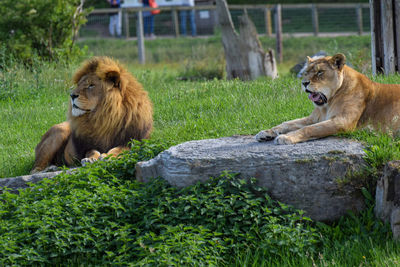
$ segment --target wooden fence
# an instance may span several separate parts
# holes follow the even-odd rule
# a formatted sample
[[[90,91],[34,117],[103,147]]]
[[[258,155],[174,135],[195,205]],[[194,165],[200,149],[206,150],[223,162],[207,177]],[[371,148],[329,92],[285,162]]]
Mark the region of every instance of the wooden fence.
[[[268,5],[229,5],[230,12],[241,10],[244,12],[248,10],[263,10],[264,32],[258,32],[265,34],[270,37],[277,36],[277,45],[276,47],[278,60],[282,58],[282,28],[284,21],[282,21],[282,13],[286,10],[308,10],[311,15],[312,33],[315,37],[321,35],[320,26],[320,11],[323,10],[325,12],[330,9],[353,10],[355,15],[352,19],[357,26],[357,30],[355,33],[360,35],[364,33],[363,20],[363,14],[362,9],[369,8],[369,3],[351,3],[329,4],[290,4]],[[145,63],[144,52],[144,44],[143,27],[142,20],[144,11],[150,11],[154,8],[144,7],[129,7],[131,8],[109,9],[95,9],[89,15],[119,13],[124,19],[123,23],[125,31],[124,34],[126,38],[131,38],[129,14],[136,14],[136,36],[138,40],[139,50],[139,61]],[[202,10],[213,11],[217,10],[215,5],[198,5],[193,7],[177,6],[172,6],[158,7],[159,10],[171,12],[171,17],[173,32],[175,37],[180,37],[178,12],[184,10]],[[274,15],[274,20],[271,19]],[[218,22],[212,22],[217,24]]]
[[[356,14],[354,19],[358,29],[358,34],[363,34],[363,27],[362,8],[369,8],[369,3],[342,3],[340,4],[281,4],[281,11],[292,9],[309,9],[309,11],[312,16],[312,22],[313,34],[318,37],[319,33],[319,9],[354,9]],[[254,9],[264,11],[265,32],[268,36],[272,36],[272,26],[273,26],[271,17],[276,11],[276,5],[230,5],[229,8],[231,11],[238,10],[242,10],[242,11]],[[173,27],[176,38],[180,35],[179,31],[178,12],[182,10],[205,10],[214,11],[217,7],[214,5],[199,5],[194,7],[176,6],[168,6],[156,8],[162,11],[171,11],[172,16],[171,19],[173,23]],[[131,8],[109,9],[95,9],[89,14],[100,14],[123,13],[130,14],[132,13],[139,14],[139,12],[154,10],[152,8],[136,7],[129,7]],[[125,16],[124,24],[125,32],[125,37],[130,37],[129,28],[129,16]]]

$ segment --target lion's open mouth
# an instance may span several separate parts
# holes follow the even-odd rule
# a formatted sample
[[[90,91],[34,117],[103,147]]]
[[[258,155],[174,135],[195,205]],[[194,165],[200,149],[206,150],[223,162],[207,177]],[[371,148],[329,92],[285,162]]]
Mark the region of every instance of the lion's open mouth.
[[[308,98],[312,101],[317,105],[322,105],[326,103],[327,103],[327,99],[325,95],[323,93],[317,92],[310,92]]]

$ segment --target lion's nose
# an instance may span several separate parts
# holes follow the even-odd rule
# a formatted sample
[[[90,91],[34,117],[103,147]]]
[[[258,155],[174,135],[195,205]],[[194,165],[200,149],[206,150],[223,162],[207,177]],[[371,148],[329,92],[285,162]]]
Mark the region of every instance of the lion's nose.
[[[311,83],[308,81],[306,82],[302,82],[303,86],[306,87]]]
[[[73,100],[79,96],[79,95],[72,93],[71,92],[70,96],[72,100]]]

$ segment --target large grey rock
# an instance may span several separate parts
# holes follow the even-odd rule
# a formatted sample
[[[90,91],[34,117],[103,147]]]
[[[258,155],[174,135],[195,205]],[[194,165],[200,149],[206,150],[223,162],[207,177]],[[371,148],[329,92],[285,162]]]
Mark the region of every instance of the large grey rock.
[[[362,168],[364,152],[362,144],[347,139],[329,138],[291,145],[276,145],[271,142],[258,143],[253,136],[235,136],[226,138],[192,141],[169,148],[150,161],[136,163],[136,176],[139,181],[147,181],[152,177],[164,177],[170,184],[180,187],[184,187],[218,176],[225,170],[235,173],[239,173],[242,178],[256,177],[260,186],[267,188],[271,197],[284,203],[290,204],[305,211],[307,215],[316,220],[331,221],[336,219],[345,214],[347,210],[358,211],[364,208],[364,199],[359,190],[346,183],[338,182],[338,178],[344,178],[351,179],[351,172]]]
[[[392,161],[387,163],[384,169],[382,177],[378,181],[376,190],[375,201],[375,215],[379,218],[386,222],[390,222],[394,239],[400,239],[400,161]]]

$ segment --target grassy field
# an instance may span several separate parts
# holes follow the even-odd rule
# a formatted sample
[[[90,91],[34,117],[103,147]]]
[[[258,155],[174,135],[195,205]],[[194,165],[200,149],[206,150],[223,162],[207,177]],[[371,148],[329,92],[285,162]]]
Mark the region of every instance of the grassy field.
[[[305,93],[301,93],[299,81],[289,73],[290,65],[322,49],[330,53],[344,52],[356,69],[368,74],[369,54],[369,39],[365,37],[288,39],[284,41],[285,56],[283,64],[279,65],[281,77],[273,81],[263,78],[250,82],[200,79],[208,73],[219,75],[223,68],[222,51],[217,36],[209,39],[154,40],[146,43],[149,64],[144,66],[137,64],[135,54],[135,43],[122,40],[85,40],[81,45],[87,45],[93,55],[108,55],[120,59],[145,87],[154,103],[154,130],[150,143],[140,146],[136,145],[130,154],[119,160],[97,163],[71,176],[62,176],[18,195],[8,194],[0,195],[0,260],[3,265],[41,264],[72,265],[76,264],[111,265],[171,265],[266,266],[398,266],[400,259],[400,244],[392,240],[389,227],[373,217],[373,198],[366,192],[367,210],[358,215],[350,215],[331,225],[300,220],[297,212],[270,200],[261,189],[242,183],[227,175],[219,180],[180,191],[156,181],[147,186],[133,181],[134,164],[139,160],[151,158],[164,148],[183,141],[241,134],[253,134],[287,120],[307,115],[313,108]],[[30,71],[17,64],[0,69],[0,178],[26,174],[33,163],[35,146],[44,132],[52,125],[65,119],[72,74],[80,64],[61,64],[37,62]],[[368,172],[374,178],[387,160],[400,159],[399,140],[387,136],[364,132],[356,132],[350,136],[375,146],[375,151],[366,153],[369,164]],[[374,77],[378,82],[400,83],[400,76],[395,75],[387,77]],[[262,39],[265,46],[274,45],[272,40]],[[227,211],[231,216],[231,220],[225,220]],[[182,77],[194,78],[183,82]],[[233,205],[238,200],[244,205]],[[258,190],[262,196],[253,193]]]
[[[302,116],[308,113],[312,108],[305,94],[301,94],[299,82],[289,74],[290,67],[317,51],[324,50],[329,53],[345,52],[350,62],[359,70],[367,72],[369,64],[369,41],[368,37],[340,38],[304,38],[284,40],[284,61],[279,67],[281,78],[271,81],[263,79],[245,83],[238,81],[205,80],[197,79],[203,77],[222,77],[224,68],[222,48],[218,37],[207,39],[173,39],[157,40],[146,42],[147,60],[149,64],[143,67],[137,63],[136,45],[133,41],[115,40],[86,40],[80,44],[87,47],[92,55],[106,55],[122,60],[149,92],[155,108],[155,129],[152,138],[158,140],[168,139],[175,143],[189,140],[240,134],[255,134],[261,129],[269,127],[285,120]],[[71,87],[71,77],[78,64],[66,65],[37,62],[30,71],[18,65],[13,66],[0,72],[0,112],[2,120],[0,120],[0,177],[9,177],[28,173],[34,158],[34,148],[46,130],[54,124],[65,120],[68,100],[68,93]],[[273,47],[273,40],[262,38],[264,47]],[[194,81],[179,81],[181,77],[194,78]]]
[[[149,41],[145,40],[146,62],[151,64],[172,65],[180,71],[184,71],[196,64],[204,65],[203,63],[208,64],[207,68],[215,69],[215,65],[223,65],[223,48],[221,44],[221,40],[219,36],[207,38],[198,38],[158,39]],[[304,60],[306,56],[312,55],[319,51],[324,51],[330,54],[341,52],[346,54],[349,62],[359,70],[366,73],[370,71],[370,36],[353,36],[355,37],[317,38],[313,37],[297,38],[285,38],[283,41],[283,63],[278,66],[281,75],[287,74],[292,66]],[[80,42],[81,46],[88,46],[90,52],[96,55],[106,55],[117,58],[126,63],[133,64],[138,64],[137,45],[136,41],[115,40],[107,39],[88,39]],[[260,37],[264,49],[271,48],[275,49],[275,39],[272,38]]]
[[[248,83],[237,81],[221,81],[217,80],[200,82],[187,82],[177,81],[173,71],[160,69],[149,70],[130,68],[147,89],[154,104],[154,111],[155,129],[152,135],[153,140],[167,140],[173,143],[178,143],[183,141],[241,134],[255,134],[262,128],[270,127],[284,120],[305,115],[312,109],[306,95],[301,94],[298,83],[293,78],[287,78],[274,81],[260,80]],[[38,89],[32,88],[31,96],[25,95],[25,91],[11,99],[4,99],[1,103],[3,116],[1,123],[3,140],[8,140],[1,143],[1,176],[5,177],[26,174],[33,162],[34,148],[39,141],[42,134],[52,125],[65,120],[68,98],[68,79],[54,83],[55,77],[48,78],[49,85]],[[58,74],[71,73],[70,69],[60,69]],[[275,107],[265,103],[280,102]],[[30,75],[26,74],[24,79],[28,80]],[[267,117],[263,114],[274,114]],[[20,85],[22,91],[25,85]]]

